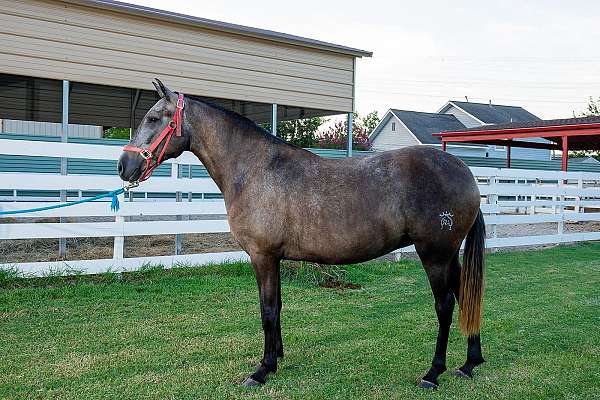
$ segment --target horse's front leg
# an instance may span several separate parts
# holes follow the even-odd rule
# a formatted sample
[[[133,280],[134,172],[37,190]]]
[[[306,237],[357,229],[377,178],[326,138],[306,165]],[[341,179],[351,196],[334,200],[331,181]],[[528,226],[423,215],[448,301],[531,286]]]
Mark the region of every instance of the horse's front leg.
[[[280,303],[280,282],[279,259],[273,257],[262,255],[253,255],[251,259],[254,269],[259,291],[262,325],[264,333],[264,350],[263,357],[255,372],[246,379],[243,384],[245,386],[254,386],[264,384],[268,374],[277,370],[277,361],[278,353],[282,351],[279,317],[281,304]]]

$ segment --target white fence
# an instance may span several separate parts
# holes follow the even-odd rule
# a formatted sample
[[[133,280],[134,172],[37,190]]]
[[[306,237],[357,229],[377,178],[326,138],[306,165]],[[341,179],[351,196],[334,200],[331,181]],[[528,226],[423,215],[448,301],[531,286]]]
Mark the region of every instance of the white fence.
[[[89,203],[76,206],[16,216],[5,223],[0,223],[0,240],[55,238],[100,237],[114,237],[113,258],[109,259],[3,264],[0,268],[14,267],[26,273],[38,275],[54,272],[77,271],[87,273],[132,270],[146,264],[161,264],[167,267],[178,264],[197,264],[247,259],[245,252],[229,252],[132,258],[123,258],[124,236],[229,232],[229,226],[223,217],[226,213],[223,200],[200,200],[177,202],[170,200],[161,203],[144,201],[122,202],[119,212],[113,213],[106,202]],[[478,180],[482,199],[482,208],[491,235],[486,244],[491,248],[571,242],[587,240],[600,240],[600,231],[566,233],[565,223],[583,221],[600,221],[600,203],[600,174],[581,172],[569,172],[484,168],[474,167],[472,171]],[[94,176],[12,173],[0,173],[0,189],[29,190],[109,191],[119,187],[123,184],[117,176]],[[116,160],[122,149],[112,146],[8,140],[0,140],[0,154]],[[220,193],[213,180],[206,178],[177,178],[179,164],[201,164],[193,155],[187,153],[172,161],[172,177],[154,177],[133,191],[168,193]],[[556,230],[551,234],[502,237],[498,232],[500,225],[519,225],[556,223]],[[47,218],[66,217],[77,219],[83,217],[107,217],[115,220],[108,222],[29,222],[32,218]],[[5,211],[44,206],[50,203],[30,202],[0,202],[0,210]],[[166,215],[179,216],[176,221],[153,220],[129,221],[129,217],[153,217]],[[190,215],[217,216],[213,219],[189,220]],[[412,246],[396,252],[415,251]]]

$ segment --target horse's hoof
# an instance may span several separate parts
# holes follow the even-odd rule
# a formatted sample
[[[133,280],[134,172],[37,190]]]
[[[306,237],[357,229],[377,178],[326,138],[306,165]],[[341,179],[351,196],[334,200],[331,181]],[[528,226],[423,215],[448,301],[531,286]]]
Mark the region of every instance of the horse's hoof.
[[[248,377],[242,384],[242,386],[248,388],[255,387],[263,385],[264,384],[255,380],[251,377]]]
[[[453,370],[453,375],[465,379],[472,379],[472,375],[466,373],[459,368],[454,371]]]
[[[438,385],[432,382],[423,379],[422,378],[418,384],[418,387],[426,389],[432,389],[434,390],[438,388]]]

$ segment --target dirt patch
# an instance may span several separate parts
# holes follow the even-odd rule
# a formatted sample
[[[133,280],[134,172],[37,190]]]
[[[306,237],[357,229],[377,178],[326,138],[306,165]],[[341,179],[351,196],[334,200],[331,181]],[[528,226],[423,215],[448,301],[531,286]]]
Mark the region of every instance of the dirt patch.
[[[321,283],[320,282],[319,286],[325,288],[338,289],[342,290],[344,289],[348,289],[357,290],[362,288],[362,286],[358,284],[351,283],[338,281],[329,281]]]

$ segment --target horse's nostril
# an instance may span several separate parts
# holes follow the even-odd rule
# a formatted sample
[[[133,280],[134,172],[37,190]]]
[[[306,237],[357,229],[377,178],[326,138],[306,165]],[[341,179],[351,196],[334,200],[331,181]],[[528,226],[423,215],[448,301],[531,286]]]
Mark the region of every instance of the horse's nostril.
[[[124,172],[124,167],[122,161],[119,161],[118,164],[118,173],[121,174]]]

